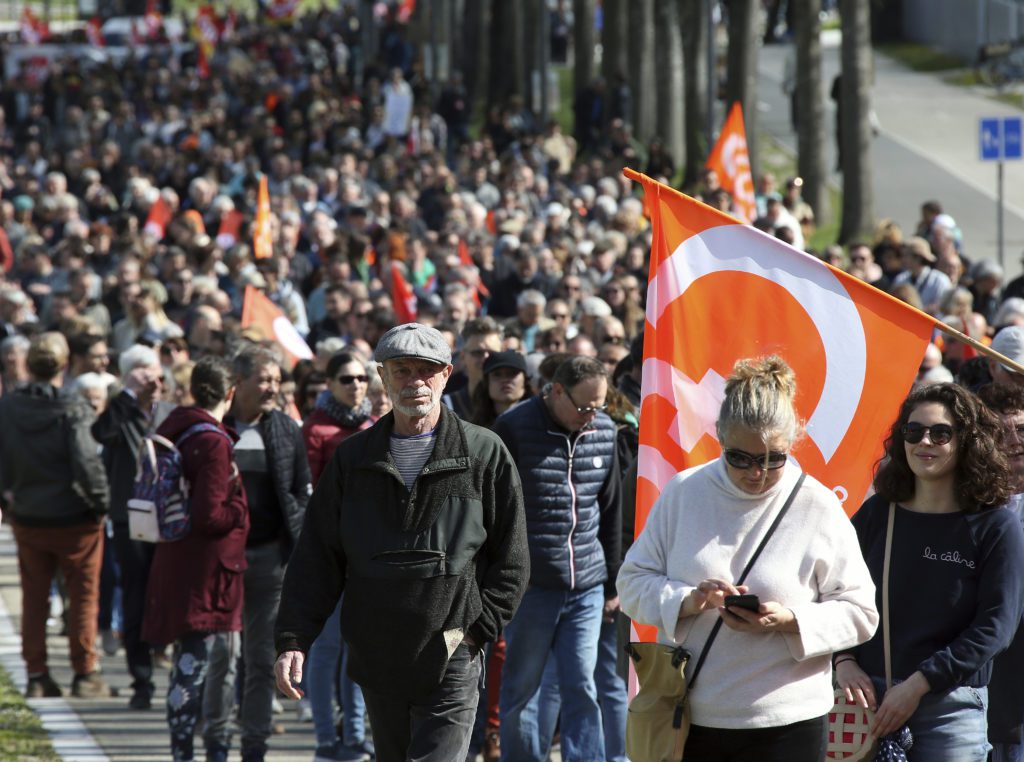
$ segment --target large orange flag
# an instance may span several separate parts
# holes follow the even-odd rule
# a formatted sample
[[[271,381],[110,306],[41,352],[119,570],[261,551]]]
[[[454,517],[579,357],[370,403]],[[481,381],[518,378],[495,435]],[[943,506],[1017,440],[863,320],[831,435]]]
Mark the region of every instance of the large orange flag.
[[[756,202],[741,104],[736,101],[731,108],[718,139],[706,162],[706,167],[716,172],[723,187],[732,195],[734,208],[743,222],[751,222],[757,217]]]
[[[259,182],[256,215],[253,231],[253,247],[254,257],[258,259],[270,258],[273,254],[272,236],[270,218],[270,206],[267,175],[262,175]]]
[[[645,176],[626,169],[626,175],[642,183],[652,214],[653,234],[645,332],[635,533],[639,534],[660,491],[676,473],[720,456],[715,425],[726,381],[736,360],[774,353],[781,355],[796,372],[798,413],[806,422],[807,434],[792,451],[802,468],[834,491],[852,516],[869,490],[874,464],[881,455],[884,438],[915,378],[935,322],[933,318],[819,260]]]
[[[241,328],[254,328],[263,339],[276,341],[287,354],[292,366],[302,359],[313,359],[313,352],[294,326],[277,305],[258,289],[248,285],[245,290],[241,321]]]

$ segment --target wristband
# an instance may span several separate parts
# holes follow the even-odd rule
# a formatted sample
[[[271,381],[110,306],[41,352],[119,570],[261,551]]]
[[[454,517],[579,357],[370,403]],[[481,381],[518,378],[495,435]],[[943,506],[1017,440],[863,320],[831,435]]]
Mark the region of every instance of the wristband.
[[[856,657],[852,655],[846,654],[848,655],[843,655],[835,659],[833,663],[833,667],[835,667],[842,663],[846,661],[856,661]]]

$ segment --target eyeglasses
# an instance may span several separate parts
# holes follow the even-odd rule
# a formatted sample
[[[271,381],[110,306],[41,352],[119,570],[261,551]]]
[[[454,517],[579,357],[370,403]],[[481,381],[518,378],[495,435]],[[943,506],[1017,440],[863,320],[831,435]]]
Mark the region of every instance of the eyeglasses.
[[[551,313],[550,316],[552,319],[557,320],[567,319],[571,316],[567,313]]]
[[[788,459],[788,452],[770,451],[765,454],[752,454],[740,449],[729,448],[724,450],[723,456],[729,466],[742,470],[746,470],[756,465],[763,470],[776,470],[783,467]]]
[[[607,404],[596,406],[590,406],[582,407],[576,404],[567,388],[566,391],[566,396],[571,404],[574,406],[579,415],[588,415],[606,411],[607,407]]]
[[[349,385],[356,382],[363,383],[368,383],[368,375],[340,375],[336,380],[342,385]]]
[[[952,426],[947,424],[938,424],[927,426],[912,421],[901,426],[900,431],[905,441],[909,444],[916,444],[922,441],[925,435],[929,436],[930,442],[934,445],[945,445],[951,441],[955,432]]]

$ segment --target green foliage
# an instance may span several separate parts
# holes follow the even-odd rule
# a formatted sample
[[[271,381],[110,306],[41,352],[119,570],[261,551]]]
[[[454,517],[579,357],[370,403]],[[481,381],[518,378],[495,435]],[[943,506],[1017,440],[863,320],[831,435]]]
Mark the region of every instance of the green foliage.
[[[948,53],[923,45],[912,43],[901,42],[881,45],[876,49],[912,70],[920,72],[932,72],[947,71],[964,67],[965,62],[959,58]]]
[[[38,717],[34,713],[17,690],[9,676],[4,670],[0,668],[0,762],[59,762],[60,758],[54,751]]]

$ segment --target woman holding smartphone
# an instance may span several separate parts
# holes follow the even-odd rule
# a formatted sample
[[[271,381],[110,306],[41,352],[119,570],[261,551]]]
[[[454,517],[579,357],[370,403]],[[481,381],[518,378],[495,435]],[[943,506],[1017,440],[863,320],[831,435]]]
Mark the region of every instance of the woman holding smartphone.
[[[886,444],[885,454],[875,478],[876,495],[866,501],[852,520],[875,585],[881,609],[885,545],[892,511],[891,562],[888,582],[890,647],[893,688],[885,691],[886,670],[882,627],[870,641],[835,657],[836,680],[850,699],[877,710],[872,733],[880,738],[908,724],[914,740],[907,758],[924,762],[985,762],[989,747],[986,735],[987,690],[993,657],[1008,645],[1020,622],[1024,584],[1024,537],[1015,514],[999,509],[1013,493],[1010,470],[1000,448],[1001,422],[970,392],[953,384],[939,384],[915,390],[904,402]]]
[[[827,744],[827,713],[833,704],[831,653],[869,640],[877,624],[873,587],[850,524],[835,494],[808,475],[800,485],[801,470],[788,454],[803,430],[793,405],[796,388],[794,372],[778,357],[739,361],[726,385],[716,431],[724,452],[721,458],[677,475],[662,491],[639,538],[628,552],[617,580],[622,610],[637,622],[658,626],[659,642],[684,646],[692,655],[686,669],[688,680],[718,620],[723,622],[689,695],[692,724],[685,748],[686,761],[735,760],[821,762]],[[791,495],[791,503],[741,586],[736,582]],[[727,595],[757,595],[750,611],[740,605],[725,605]]]

